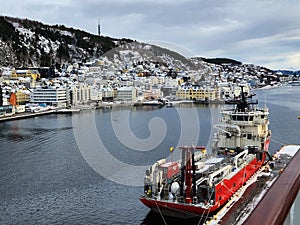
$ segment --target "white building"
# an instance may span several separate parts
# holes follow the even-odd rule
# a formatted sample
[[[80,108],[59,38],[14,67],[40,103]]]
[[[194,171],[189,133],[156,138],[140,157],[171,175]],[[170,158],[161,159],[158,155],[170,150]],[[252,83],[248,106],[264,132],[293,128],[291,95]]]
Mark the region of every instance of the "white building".
[[[91,94],[90,95],[91,101],[95,102],[102,101],[102,91],[97,88],[91,88],[91,92],[90,92]]]
[[[62,106],[66,106],[67,100],[67,92],[65,87],[54,87],[48,86],[50,87],[39,87],[35,89],[33,89],[33,93],[32,91],[30,102],[35,103],[45,103],[49,105]]]
[[[122,88],[118,88],[117,93],[117,100],[122,101],[128,101],[132,102],[136,101],[137,97],[137,89],[134,87],[120,87]]]
[[[72,105],[76,105],[89,103],[91,100],[91,87],[90,85],[79,83],[81,84],[75,85],[73,85],[70,89],[70,95],[68,103]]]
[[[114,90],[110,87],[104,87],[101,89],[102,95],[102,100],[105,101],[113,101],[114,97]]]
[[[77,100],[80,104],[84,104],[89,102],[91,98],[90,99],[90,95],[91,89],[89,85],[81,84],[77,87]]]

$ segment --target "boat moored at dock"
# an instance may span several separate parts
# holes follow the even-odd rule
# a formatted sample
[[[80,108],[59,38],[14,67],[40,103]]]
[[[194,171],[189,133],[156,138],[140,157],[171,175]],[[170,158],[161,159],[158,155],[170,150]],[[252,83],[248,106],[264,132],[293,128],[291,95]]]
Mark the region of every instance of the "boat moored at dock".
[[[215,125],[218,130],[214,138],[214,142],[210,155],[206,154],[206,147],[192,146],[181,146],[174,149],[181,151],[181,160],[174,162],[169,162],[165,159],[159,160],[148,169],[144,178],[144,195],[140,198],[141,202],[152,210],[163,215],[182,218],[187,218],[200,217],[205,214],[213,214],[229,201],[229,200],[250,178],[254,174],[265,164],[270,155],[268,151],[271,133],[268,127],[269,123],[268,116],[269,113],[267,108],[256,108],[257,102],[252,101],[252,95],[247,96],[243,91],[240,97],[231,103],[236,107],[222,111],[221,124]]]

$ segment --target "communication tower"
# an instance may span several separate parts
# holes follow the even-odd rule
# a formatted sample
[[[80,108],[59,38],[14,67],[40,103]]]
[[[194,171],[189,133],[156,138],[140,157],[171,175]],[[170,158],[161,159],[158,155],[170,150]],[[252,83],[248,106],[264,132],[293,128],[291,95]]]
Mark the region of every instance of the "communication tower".
[[[101,36],[100,21],[99,18],[98,21],[98,36]]]

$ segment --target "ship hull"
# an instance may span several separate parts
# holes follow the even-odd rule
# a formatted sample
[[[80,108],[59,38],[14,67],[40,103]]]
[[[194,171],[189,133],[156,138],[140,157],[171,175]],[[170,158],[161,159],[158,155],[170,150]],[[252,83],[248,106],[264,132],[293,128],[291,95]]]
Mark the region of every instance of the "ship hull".
[[[152,210],[153,211],[164,216],[180,218],[181,219],[190,219],[194,218],[199,217],[207,211],[209,210],[201,207],[198,207],[192,204],[176,203],[161,200],[157,200],[145,197],[141,197],[140,199],[142,203]]]
[[[216,200],[215,204],[208,207],[201,205],[191,204],[185,203],[181,203],[165,200],[159,200],[145,196],[141,197],[140,200],[144,205],[148,207],[155,212],[167,216],[180,218],[187,219],[193,218],[200,217],[204,214],[212,214],[219,210],[222,206],[226,204],[232,195],[236,193],[238,189],[240,189],[254,173],[258,171],[264,163],[266,156],[264,152],[261,159],[254,158],[251,162],[244,167],[242,169],[229,179],[225,179],[220,182],[216,185]],[[267,140],[267,145],[269,142]]]
[[[234,176],[230,179],[225,179],[216,185],[216,200],[218,201],[217,205],[218,203],[220,206],[225,204],[231,196],[247,182],[251,176],[261,168],[264,164],[264,163],[266,156],[264,153],[263,156],[259,161],[256,157],[254,160],[253,160],[242,169]]]

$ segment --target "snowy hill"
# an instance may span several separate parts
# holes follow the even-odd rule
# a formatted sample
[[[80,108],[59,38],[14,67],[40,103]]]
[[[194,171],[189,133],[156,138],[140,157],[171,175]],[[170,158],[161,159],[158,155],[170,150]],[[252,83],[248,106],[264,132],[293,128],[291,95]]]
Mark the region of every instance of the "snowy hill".
[[[36,21],[32,21],[27,19],[23,19],[0,16],[0,66],[22,67],[31,66],[35,67],[59,65],[76,62],[84,62],[89,61],[105,56],[114,60],[117,56],[121,62],[131,60],[140,61],[159,62],[167,66],[178,67],[185,69],[189,69],[196,66],[190,60],[175,52],[152,45],[140,43],[129,39],[119,39],[95,35],[88,33],[84,31],[66,27],[62,25],[49,26]]]
[[[77,61],[83,61],[98,57],[113,48],[123,43],[131,42],[131,40],[123,39],[116,39],[90,34],[84,31],[68,28],[62,25],[48,26],[39,22],[22,19],[0,16],[0,64],[3,66],[14,66],[18,67],[23,66],[52,66],[58,63],[62,64]]]
[[[222,73],[228,74],[230,77],[237,76],[234,80],[242,78],[245,76],[257,76],[262,82],[266,79],[268,84],[273,80],[278,80],[273,71],[254,65],[249,65],[230,59],[209,59],[198,57],[189,59],[173,51],[153,45],[139,42],[128,39],[119,39],[91,34],[81,30],[66,27],[63,25],[56,25],[52,26],[43,24],[39,22],[31,20],[0,16],[0,67],[50,67],[61,68],[63,64],[95,62],[99,59],[105,59],[116,67],[121,71],[131,66],[135,67],[137,66],[147,68],[150,64],[156,67],[164,66],[171,76],[175,72],[193,71],[194,75],[206,80],[208,76],[214,75],[214,79]],[[151,68],[151,73],[155,72],[155,68]]]

